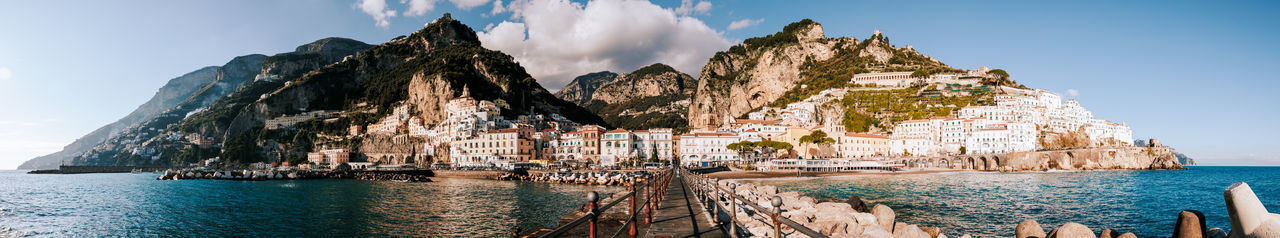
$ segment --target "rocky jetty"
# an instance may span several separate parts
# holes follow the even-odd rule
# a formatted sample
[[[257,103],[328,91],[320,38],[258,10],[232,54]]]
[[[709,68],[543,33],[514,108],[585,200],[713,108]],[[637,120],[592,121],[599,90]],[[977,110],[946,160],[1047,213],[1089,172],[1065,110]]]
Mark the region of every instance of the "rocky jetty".
[[[1247,238],[1280,237],[1280,214],[1269,213],[1251,189],[1246,183],[1240,182],[1229,187],[1223,192],[1232,226],[1230,234],[1221,228],[1206,229],[1205,217],[1200,211],[1192,210],[1184,210],[1179,213],[1171,237],[1176,238]],[[1084,237],[1097,238],[1137,238],[1133,233],[1123,233],[1110,229],[1105,229],[1096,235],[1084,224],[1068,222],[1046,234],[1037,221],[1032,219],[1023,221],[1015,229],[1015,238],[1045,237],[1050,238]]]
[[[505,174],[497,178],[499,180],[511,180],[577,184],[599,185],[616,186],[630,186],[633,180],[652,177],[653,173],[649,171],[638,171],[626,172],[610,171],[608,172],[565,172],[545,173],[530,175],[522,175],[518,173],[511,173]]]
[[[805,227],[831,237],[869,237],[902,238],[943,238],[948,237],[940,228],[926,227],[896,221],[896,215],[892,209],[884,205],[875,205],[868,211],[861,211],[854,206],[865,206],[861,200],[822,202],[811,197],[803,196],[796,192],[780,192],[777,187],[766,185],[757,185],[726,180],[718,182],[722,188],[733,187],[736,195],[747,200],[737,200],[739,208],[747,208],[749,203],[759,207],[772,208],[771,200],[774,196],[781,198],[781,217],[794,221]],[[753,236],[771,236],[774,232],[769,214],[751,209],[737,210],[736,218],[743,231]],[[792,228],[784,227],[781,231],[784,237],[808,237]],[[719,201],[723,207],[730,207],[731,200],[725,199]]]
[[[774,232],[769,211],[758,211],[749,207],[773,208],[775,204],[780,204],[781,217],[791,220],[809,229],[830,237],[887,237],[897,238],[908,237],[931,238],[949,237],[941,229],[914,225],[896,221],[896,213],[886,205],[875,205],[869,209],[855,207],[865,205],[860,199],[852,198],[846,201],[820,200],[801,195],[797,192],[781,192],[775,186],[750,184],[727,180],[715,182],[723,189],[728,188],[741,198],[737,203],[737,208],[749,208],[737,211],[735,223],[746,233],[753,236],[772,236]],[[1179,213],[1172,237],[1177,238],[1245,238],[1280,237],[1280,214],[1268,212],[1249,186],[1242,182],[1228,187],[1224,194],[1232,226],[1230,232],[1220,228],[1206,229],[1204,216],[1200,211],[1188,210]],[[1012,230],[1015,238],[1136,238],[1136,234],[1103,228],[1098,234],[1084,224],[1069,222],[1047,231],[1033,218],[1021,222]],[[785,225],[780,232],[785,237],[809,237]],[[721,207],[730,207],[731,199],[717,199]],[[770,200],[775,197],[780,198],[781,203],[775,203]]]
[[[292,180],[315,179],[351,179],[379,181],[426,182],[431,182],[432,170],[408,170],[386,171],[340,170],[292,170],[288,171],[278,170],[204,170],[187,169],[183,170],[167,170],[156,180],[181,180],[204,179],[231,180]]]

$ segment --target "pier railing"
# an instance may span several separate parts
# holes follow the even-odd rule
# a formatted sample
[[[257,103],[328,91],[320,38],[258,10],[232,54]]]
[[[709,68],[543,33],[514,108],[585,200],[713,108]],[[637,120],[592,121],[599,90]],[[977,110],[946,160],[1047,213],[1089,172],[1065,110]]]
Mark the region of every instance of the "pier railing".
[[[594,191],[587,193],[588,209],[586,214],[538,237],[559,237],[585,223],[588,227],[588,237],[596,238],[599,233],[598,220],[604,212],[624,201],[630,200],[629,216],[621,228],[614,232],[608,237],[620,237],[625,230],[629,236],[633,238],[639,235],[638,226],[644,224],[652,224],[653,214],[658,208],[660,198],[667,193],[666,189],[674,175],[676,169],[672,168],[643,179],[631,181],[630,190],[623,195],[601,206],[599,194]],[[639,216],[643,209],[644,216]]]
[[[742,211],[746,214],[751,214],[746,212],[751,210],[755,214],[765,214],[771,222],[773,232],[772,237],[782,237],[781,228],[785,226],[810,237],[819,238],[829,237],[802,225],[781,215],[783,202],[779,196],[772,197],[769,204],[774,208],[759,207],[758,202],[738,195],[736,183],[731,183],[727,186],[720,185],[718,179],[709,178],[704,175],[690,172],[686,170],[682,172],[687,182],[693,189],[694,193],[698,199],[710,212],[715,223],[719,225],[728,225],[729,233],[735,238],[747,233],[742,230],[737,218],[738,211]],[[728,213],[729,224],[722,224],[722,212]],[[725,205],[721,202],[728,202],[727,212]],[[757,236],[766,236],[766,234],[751,234]],[[742,203],[746,207],[740,207],[738,203]]]

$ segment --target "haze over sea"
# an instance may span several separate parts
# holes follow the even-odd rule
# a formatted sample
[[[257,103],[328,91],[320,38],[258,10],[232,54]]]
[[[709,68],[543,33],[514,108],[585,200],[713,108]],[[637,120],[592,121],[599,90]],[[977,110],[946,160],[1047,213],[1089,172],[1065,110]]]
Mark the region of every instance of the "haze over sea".
[[[517,226],[523,229],[554,226],[559,217],[578,208],[587,190],[618,191],[610,187],[444,178],[428,183],[408,183],[349,180],[265,181],[256,182],[207,180],[155,181],[156,174],[29,175],[21,171],[0,171],[0,235],[69,236],[342,236],[506,236]],[[1178,171],[1110,171],[1002,173],[968,172],[879,176],[853,176],[812,179],[752,180],[817,198],[846,198],[851,195],[894,208],[899,221],[942,228],[945,234],[1008,237],[1020,220],[1037,219],[1048,230],[1067,222],[1083,223],[1096,231],[1107,228],[1134,233],[1141,237],[1169,237],[1179,210],[1197,209],[1205,213],[1209,227],[1230,227],[1221,191],[1234,182],[1248,182],[1270,211],[1280,211],[1280,167],[1199,167]]]

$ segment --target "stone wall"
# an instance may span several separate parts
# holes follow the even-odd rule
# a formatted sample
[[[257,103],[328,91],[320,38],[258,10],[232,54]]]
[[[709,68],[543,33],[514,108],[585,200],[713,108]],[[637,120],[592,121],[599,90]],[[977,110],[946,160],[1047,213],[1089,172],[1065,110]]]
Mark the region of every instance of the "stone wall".
[[[896,161],[905,164],[910,168],[933,168],[966,169],[985,171],[1026,171],[1071,170],[1126,169],[1137,170],[1160,169],[1183,169],[1172,150],[1167,147],[1101,147],[1063,150],[1006,153],[1001,154],[966,155],[936,158],[916,158],[900,159]]]

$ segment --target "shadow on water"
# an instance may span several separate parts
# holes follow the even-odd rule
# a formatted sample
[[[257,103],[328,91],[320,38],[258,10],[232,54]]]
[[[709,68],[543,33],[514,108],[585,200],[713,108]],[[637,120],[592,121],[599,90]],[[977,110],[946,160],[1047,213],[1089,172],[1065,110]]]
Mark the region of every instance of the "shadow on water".
[[[1176,171],[1088,171],[1082,172],[962,173],[838,177],[809,180],[758,180],[750,182],[774,185],[785,191],[797,191],[816,198],[845,198],[856,195],[872,202],[890,206],[898,215],[899,221],[941,228],[945,234],[955,237],[965,234],[983,236],[1012,237],[1016,224],[1026,219],[1036,219],[1048,230],[1067,222],[1077,222],[1090,227],[1096,232],[1108,228],[1123,232],[1132,232],[1141,237],[1166,237],[1171,235],[1178,211],[1189,209],[1204,211],[1209,227],[1230,228],[1222,192],[1226,187],[1236,182],[1249,182],[1270,212],[1280,212],[1280,167],[1205,167]]]

